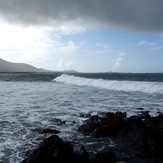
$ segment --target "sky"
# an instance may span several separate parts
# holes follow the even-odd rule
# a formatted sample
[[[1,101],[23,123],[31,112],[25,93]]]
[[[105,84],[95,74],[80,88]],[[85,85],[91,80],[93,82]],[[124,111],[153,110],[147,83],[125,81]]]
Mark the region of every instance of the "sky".
[[[0,0],[0,58],[13,62],[20,63],[26,63],[34,66],[40,68],[57,71],[70,70],[75,70],[81,72],[131,72],[135,73],[154,72],[163,72],[163,4],[163,0],[45,0]]]

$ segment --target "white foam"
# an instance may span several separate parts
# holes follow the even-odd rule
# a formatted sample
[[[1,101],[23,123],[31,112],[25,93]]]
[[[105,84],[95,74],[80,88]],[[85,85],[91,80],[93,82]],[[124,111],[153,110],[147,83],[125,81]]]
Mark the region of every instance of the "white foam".
[[[115,90],[122,91],[127,91],[131,92],[136,91],[148,93],[158,93],[163,94],[163,83],[159,82],[151,82],[133,81],[124,81],[110,80],[96,79],[92,79],[81,77],[75,77],[77,76],[63,74],[63,75],[60,76],[54,79],[53,80],[53,81],[67,83],[65,84],[69,84],[81,86],[88,86],[97,87],[105,89]]]

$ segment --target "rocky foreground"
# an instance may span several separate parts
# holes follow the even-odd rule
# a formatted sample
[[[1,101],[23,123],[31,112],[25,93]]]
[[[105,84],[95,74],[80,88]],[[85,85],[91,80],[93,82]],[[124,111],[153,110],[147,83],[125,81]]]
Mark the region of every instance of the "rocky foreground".
[[[118,112],[116,113],[112,113],[104,113],[101,115],[90,116],[90,118],[82,125],[77,129],[85,135],[87,135],[98,138],[99,137],[109,137],[118,145],[103,153],[98,152],[94,158],[90,157],[84,146],[78,143],[74,142],[66,142],[64,141],[55,134],[47,138],[20,163],[59,163],[63,162],[68,163],[114,163],[118,162],[131,163],[163,163],[163,113],[155,117],[151,117],[147,112],[142,112],[142,114],[138,116],[132,116],[127,118],[125,113]],[[51,131],[49,128],[49,132]]]

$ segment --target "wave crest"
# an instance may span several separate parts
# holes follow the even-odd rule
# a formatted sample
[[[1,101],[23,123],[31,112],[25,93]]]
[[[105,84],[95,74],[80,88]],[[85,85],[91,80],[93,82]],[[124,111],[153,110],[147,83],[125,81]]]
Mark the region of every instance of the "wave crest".
[[[62,75],[54,79],[53,80],[53,81],[60,82],[67,84],[82,86],[88,86],[95,87],[112,90],[124,91],[131,92],[136,91],[148,93],[158,93],[163,94],[163,83],[159,82],[152,82],[128,81],[109,80],[99,79],[93,79],[81,77],[79,77],[71,75],[62,74]]]

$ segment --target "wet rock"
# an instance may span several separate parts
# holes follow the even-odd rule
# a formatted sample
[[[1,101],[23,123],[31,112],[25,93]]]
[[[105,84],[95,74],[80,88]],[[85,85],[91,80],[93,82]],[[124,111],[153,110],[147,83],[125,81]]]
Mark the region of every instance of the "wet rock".
[[[149,112],[150,111],[142,111],[140,117],[146,119],[150,117]]]
[[[118,159],[113,151],[107,151],[109,152],[101,153],[97,153],[95,159],[95,163],[115,163],[119,160]]]
[[[114,139],[116,139],[116,143],[120,143],[123,147],[124,145],[122,144],[127,144],[127,148],[131,148],[129,149],[125,149],[126,153],[127,152],[133,151],[133,155],[140,157],[149,158],[159,158],[163,159],[163,114],[159,114],[161,115],[155,117],[151,117],[148,112],[144,112],[139,116],[132,116],[128,118],[122,113],[118,112],[116,113],[112,113],[108,112],[110,113],[106,113],[104,117],[94,116],[93,115],[90,119],[86,120],[84,124],[79,127],[79,131],[83,132],[83,134],[88,135],[90,135],[96,137],[110,137]]]
[[[47,128],[43,128],[45,129],[41,129],[37,132],[40,134],[48,134],[46,133],[57,134],[61,132],[55,129]]]
[[[100,121],[100,117],[98,115],[94,115],[89,118],[89,119],[85,121],[86,123],[81,126],[80,126],[78,130],[81,131],[86,135],[91,135],[96,134],[95,131],[96,129],[97,131]]]
[[[91,116],[91,114],[79,113],[79,117],[88,118],[92,117]]]
[[[144,110],[144,108],[135,108],[138,110]]]
[[[66,124],[66,120],[63,121],[63,120],[56,118],[54,118],[53,121],[56,125],[60,126]]]
[[[83,145],[80,144],[75,142],[67,142],[63,143],[69,148],[67,149],[72,148],[72,153],[69,153],[71,154],[67,157],[71,156],[71,161],[74,162],[72,161],[77,162],[81,162],[79,163],[87,162],[85,163],[89,162],[89,156],[86,150]]]
[[[128,122],[124,119],[125,115],[122,113],[116,112],[118,113],[106,113],[105,117],[102,118],[97,115],[95,116],[93,116],[84,123],[86,124],[84,124],[79,127],[79,131],[80,131],[87,135],[91,135],[96,137],[103,136],[117,136],[119,134],[126,134],[126,133],[128,130],[126,122]]]
[[[44,140],[43,143],[41,143],[39,147],[32,152],[26,159],[21,162],[23,163],[43,163],[47,162],[51,163],[55,157],[62,149],[63,143],[62,139],[61,139],[57,136],[51,136],[51,137]]]
[[[36,137],[35,140],[45,140],[46,137],[44,136],[38,136],[40,137]]]
[[[142,163],[146,162],[155,163],[159,163],[163,162],[163,113],[155,117],[151,117],[148,112],[142,112],[142,114],[137,116],[132,116],[127,118],[126,114],[120,112],[114,113],[109,112],[101,115],[95,115],[86,120],[84,124],[79,127],[79,130],[86,135],[91,135],[95,137],[103,137],[108,137],[112,139],[112,141],[116,143],[116,146],[112,147],[108,145],[107,150],[102,150],[106,153],[98,152],[95,157],[91,154],[91,163],[112,163],[120,161],[123,161],[127,163],[135,163],[139,162]],[[60,138],[56,135],[54,135],[45,139],[38,147],[38,148],[32,151],[27,158],[22,161],[22,163],[51,163],[53,162],[58,163],[62,162],[71,163],[86,163],[90,162],[88,154],[84,147],[81,144],[73,142],[65,142]],[[47,131],[45,129],[45,133],[49,133],[48,128]]]
[[[54,135],[46,139],[25,159],[20,163],[24,163],[62,163],[60,162],[74,163],[78,162],[79,163],[84,163],[82,162],[88,163],[89,161],[88,153],[82,145],[75,143],[63,142],[63,140],[56,135]]]
[[[161,114],[161,112],[159,111],[157,111],[157,114]]]

